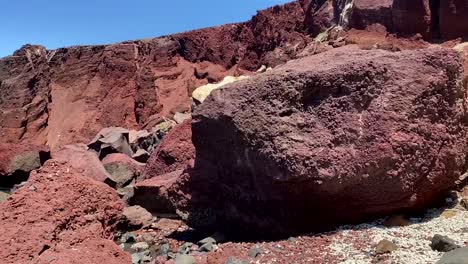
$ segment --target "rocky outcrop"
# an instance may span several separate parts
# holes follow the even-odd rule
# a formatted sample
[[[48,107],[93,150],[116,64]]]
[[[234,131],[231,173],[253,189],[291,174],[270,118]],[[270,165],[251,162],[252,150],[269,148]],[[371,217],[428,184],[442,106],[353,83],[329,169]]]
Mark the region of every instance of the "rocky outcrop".
[[[417,211],[426,207],[451,188],[460,175],[467,169],[466,114],[463,106],[466,101],[464,88],[461,84],[463,69],[456,51],[438,48],[393,53],[380,50],[362,51],[350,46],[291,62],[270,72],[229,85],[213,92],[193,115],[192,138],[196,151],[195,169],[187,171],[178,183],[178,191],[188,194],[178,200],[181,211],[188,213],[187,219],[196,222],[199,216],[209,217],[236,234],[244,234],[283,235],[299,232],[325,229],[341,223],[347,223],[407,210]]]
[[[72,47],[46,51],[45,47],[26,45],[11,56],[0,59],[0,134],[5,142],[30,142],[49,145],[53,149],[72,143],[88,143],[102,128],[116,126],[132,129],[141,129],[160,117],[171,117],[176,112],[190,111],[190,99],[192,91],[199,86],[220,81],[227,75],[237,76],[257,70],[262,64],[273,66],[283,63],[292,58],[311,40],[304,32],[304,6],[298,1],[259,12],[251,21],[204,29],[146,40],[125,42],[111,45]]]
[[[66,163],[52,160],[47,162],[45,166],[33,173],[26,185],[17,190],[6,202],[0,204],[0,262],[5,264],[24,263],[99,263],[107,264],[116,263],[131,263],[130,256],[119,249],[117,245],[106,239],[111,239],[117,223],[120,219],[123,207],[117,195],[107,186],[82,175]]]

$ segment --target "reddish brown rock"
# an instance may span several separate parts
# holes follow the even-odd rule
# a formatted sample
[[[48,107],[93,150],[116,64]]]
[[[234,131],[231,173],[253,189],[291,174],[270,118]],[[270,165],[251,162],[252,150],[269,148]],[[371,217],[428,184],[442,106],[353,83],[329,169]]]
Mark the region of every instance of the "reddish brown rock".
[[[350,15],[349,26],[356,29],[365,29],[371,25],[376,24],[380,24],[384,26],[389,30],[393,30],[392,9],[394,0],[381,0],[377,1],[373,0],[355,0],[353,3],[353,9]]]
[[[166,135],[153,153],[148,161],[142,176],[138,179],[139,181],[172,172],[178,170],[187,168],[192,166],[195,155],[195,149],[192,143],[191,119],[187,119],[183,123],[176,126]]]
[[[446,0],[444,1],[438,1],[440,6],[438,17],[439,21],[439,30],[442,37],[448,39],[458,38],[459,37],[468,38],[468,0]]]
[[[47,162],[42,168],[32,173],[26,185],[19,189],[5,202],[0,205],[0,233],[0,262],[5,264],[20,263],[93,263],[97,260],[101,263],[130,263],[130,257],[110,241],[116,224],[121,216],[123,206],[115,192],[110,187],[82,175],[71,166],[66,163],[52,160]]]
[[[11,56],[0,59],[0,134],[5,142],[30,142],[49,145],[53,150],[74,143],[88,143],[103,127],[117,126],[133,129],[140,129],[161,117],[171,117],[176,112],[190,111],[190,94],[196,87],[220,80],[227,75],[242,75],[256,70],[262,65],[275,66],[293,58],[311,40],[304,31],[304,3],[294,2],[259,12],[251,21],[210,28],[146,40],[131,41],[109,45],[75,47],[47,50],[43,47],[26,45]]]
[[[175,208],[171,199],[170,192],[174,191],[174,185],[181,175],[184,170],[179,170],[154,177],[137,183],[134,187],[134,194],[132,198],[132,203],[141,206],[149,211],[154,213],[165,214],[171,214],[175,213]]]
[[[64,162],[68,163],[70,167],[72,167],[83,175],[98,181],[103,182],[112,177],[106,170],[101,162],[95,152],[89,151],[86,145],[82,144],[78,144],[76,145],[69,145],[65,146],[60,150],[52,153],[52,158],[55,160]]]
[[[28,176],[31,171],[40,167],[49,157],[49,152],[48,147],[28,144],[18,144],[0,143],[0,186],[6,187],[10,187],[13,185],[21,182],[27,180]]]
[[[451,189],[458,178],[467,169],[466,158],[467,149],[466,134],[465,89],[461,86],[462,66],[458,55],[454,50],[438,48],[394,53],[380,50],[364,51],[346,47],[291,62],[270,72],[228,85],[214,92],[194,112],[192,126],[192,139],[197,151],[195,167],[178,181],[178,191],[188,194],[177,201],[180,210],[189,214],[188,220],[211,214],[220,226],[235,234],[287,235],[298,232],[322,230],[344,223],[350,223],[399,212],[422,210]]]
[[[106,156],[102,161],[102,163],[107,172],[110,174],[117,185],[115,186],[119,188],[130,182],[138,177],[144,169],[145,165],[144,163],[140,163],[126,155],[121,153],[114,153]]]

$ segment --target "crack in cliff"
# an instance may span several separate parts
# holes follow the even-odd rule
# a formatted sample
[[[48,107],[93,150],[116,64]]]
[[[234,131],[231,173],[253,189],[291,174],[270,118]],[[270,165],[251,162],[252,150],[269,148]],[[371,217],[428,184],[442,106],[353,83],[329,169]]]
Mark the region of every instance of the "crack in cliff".
[[[430,4],[431,24],[431,34],[432,39],[438,39],[441,37],[440,32],[440,13],[439,15],[440,9],[440,0],[430,0]]]

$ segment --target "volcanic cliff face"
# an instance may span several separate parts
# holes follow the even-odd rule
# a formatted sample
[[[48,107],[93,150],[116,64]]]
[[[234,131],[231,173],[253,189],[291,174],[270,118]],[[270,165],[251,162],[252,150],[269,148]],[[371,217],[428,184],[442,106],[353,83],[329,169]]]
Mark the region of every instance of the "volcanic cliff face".
[[[219,81],[226,75],[236,75],[254,70],[263,64],[274,66],[293,58],[298,51],[305,47],[312,39],[304,34],[304,4],[294,2],[281,7],[275,7],[259,12],[250,22],[221,26],[147,40],[127,42],[104,46],[86,46],[65,48],[49,51],[40,46],[26,45],[12,55],[0,60],[0,133],[4,141],[9,142],[25,141],[49,145],[54,148],[73,142],[85,142],[92,138],[101,128],[111,126],[121,126],[131,128],[140,128],[155,122],[163,116],[170,116],[175,112],[183,112],[190,109],[190,94],[197,86]]]

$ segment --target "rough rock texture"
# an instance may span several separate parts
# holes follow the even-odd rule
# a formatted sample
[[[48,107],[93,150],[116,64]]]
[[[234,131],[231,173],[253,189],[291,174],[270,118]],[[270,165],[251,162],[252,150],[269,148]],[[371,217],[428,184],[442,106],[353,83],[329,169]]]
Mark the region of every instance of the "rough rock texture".
[[[177,192],[175,184],[183,172],[183,170],[179,170],[154,177],[137,183],[134,187],[134,194],[132,198],[132,203],[140,206],[144,208],[153,213],[164,214],[170,214],[175,213],[175,209],[174,204],[171,198],[176,196],[169,194],[172,192]]]
[[[195,158],[195,149],[192,143],[191,118],[174,127],[164,138],[153,153],[148,161],[143,174],[137,179],[139,181],[168,173],[193,166],[193,162]]]
[[[83,175],[98,181],[103,182],[113,177],[106,170],[96,154],[92,151],[89,151],[86,145],[82,144],[78,144],[74,145],[68,145],[64,146],[61,150],[57,151],[53,151],[51,156],[54,160],[66,162],[72,167]]]
[[[137,129],[153,125],[153,121],[163,116],[170,117],[176,112],[185,112],[190,109],[190,95],[195,88],[208,83],[220,82],[226,74],[235,76],[255,71],[262,65],[275,66],[293,58],[312,39],[305,34],[303,22],[305,6],[299,1],[261,11],[248,22],[215,27],[151,39],[119,43],[110,45],[73,47],[50,50],[40,46],[25,45],[11,56],[0,59],[0,134],[5,142],[31,142],[50,145],[52,149],[76,142],[87,143],[103,128],[113,126]]]
[[[199,215],[210,216],[226,229],[271,235],[277,235],[328,228],[339,223],[360,221],[367,218],[390,214],[399,211],[422,209],[432,203],[453,186],[458,177],[467,170],[466,157],[467,149],[465,101],[465,89],[461,86],[462,70],[460,59],[455,51],[439,48],[393,53],[380,50],[364,51],[346,47],[288,63],[270,72],[216,90],[193,114],[192,139],[196,149],[195,169],[187,171],[178,183],[178,191],[187,193],[177,201],[180,209],[189,213],[188,220],[196,222]]]
[[[446,0],[444,1],[440,1],[439,20],[440,23],[439,26],[441,37],[450,39],[460,37],[468,38],[468,0]]]
[[[110,241],[105,240],[111,238],[116,224],[120,218],[123,206],[116,194],[107,186],[82,175],[72,167],[65,163],[51,160],[47,162],[45,166],[34,172],[25,186],[16,191],[6,202],[0,204],[0,262],[5,264],[18,263],[130,263],[130,257]]]
[[[49,152],[48,147],[28,144],[18,144],[0,143],[0,186],[6,187],[27,180],[28,176],[31,171],[40,167],[49,157]]]
[[[102,161],[102,163],[107,172],[110,174],[117,185],[115,186],[119,188],[130,182],[141,174],[146,164],[138,162],[124,154],[120,153],[114,153],[106,156]]]
[[[412,35],[418,33],[427,39],[431,37],[432,30],[431,25],[431,12],[429,0],[414,0],[410,1],[404,0],[393,0],[393,8],[392,12],[393,20],[393,31],[403,35]]]

